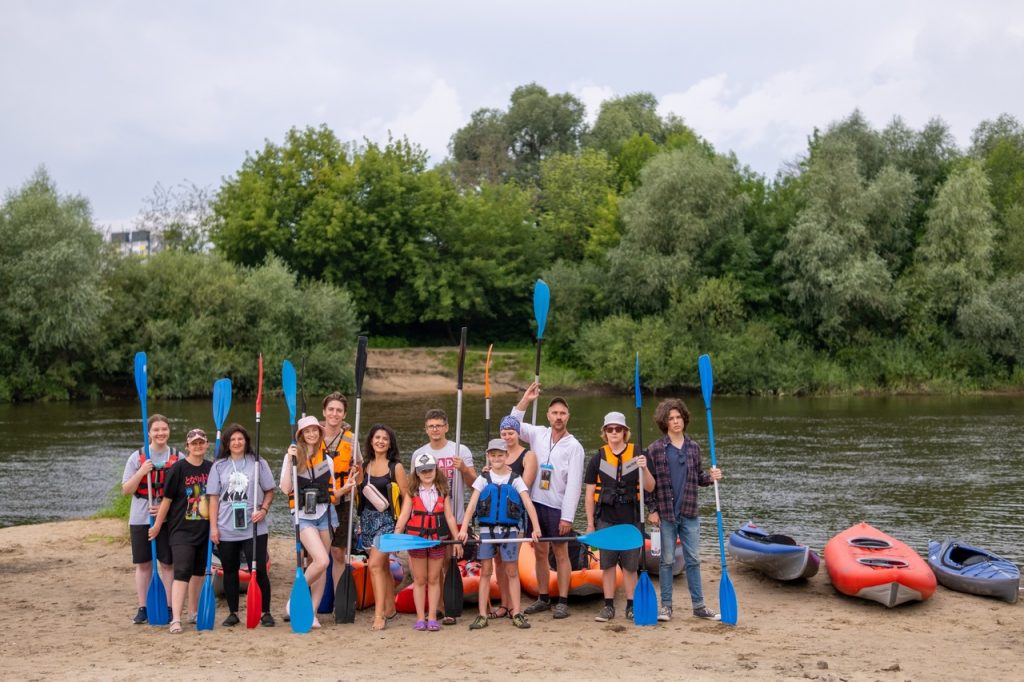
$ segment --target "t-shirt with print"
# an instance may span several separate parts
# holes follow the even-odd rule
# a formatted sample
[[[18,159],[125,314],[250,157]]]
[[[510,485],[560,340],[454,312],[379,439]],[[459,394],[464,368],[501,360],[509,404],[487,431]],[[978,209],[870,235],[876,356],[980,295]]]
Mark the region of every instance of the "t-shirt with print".
[[[251,518],[257,506],[262,506],[264,498],[264,491],[274,490],[276,484],[266,459],[260,459],[259,474],[259,482],[257,486],[255,505],[252,500],[255,458],[251,455],[245,455],[241,460],[235,460],[230,457],[214,461],[207,484],[207,494],[218,497],[218,529],[221,540],[230,541],[252,540]],[[246,528],[236,530],[234,522],[234,507],[237,503],[245,506]],[[267,523],[265,518],[257,524],[257,535],[267,534]]]
[[[201,503],[206,493],[206,486],[212,462],[204,459],[197,467],[183,458],[177,461],[170,469],[165,480],[165,497],[171,500],[170,510],[167,517],[170,529],[169,541],[171,545],[199,545],[207,540],[209,531],[209,521],[201,515]]]
[[[461,474],[455,468],[456,444],[452,441],[448,441],[442,449],[433,449],[429,442],[416,450],[410,459],[410,465],[409,472],[413,471],[412,463],[418,455],[424,452],[428,452],[436,458],[438,470],[447,477],[455,517],[458,524],[462,523],[465,509],[464,482]],[[467,446],[461,445],[459,451],[462,460],[469,468],[474,466],[472,454]]]

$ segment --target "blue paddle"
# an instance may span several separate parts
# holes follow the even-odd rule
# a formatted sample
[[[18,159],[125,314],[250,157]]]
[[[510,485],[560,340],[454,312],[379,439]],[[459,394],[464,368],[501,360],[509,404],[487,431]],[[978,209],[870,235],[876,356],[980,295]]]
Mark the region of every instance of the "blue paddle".
[[[146,602],[147,620],[149,624],[159,626],[167,625],[169,621],[167,612],[168,608],[166,590],[159,576],[159,569],[156,546],[156,539],[150,540],[151,548],[152,577],[148,588]],[[139,352],[135,355],[134,364],[134,377],[141,406],[142,424],[145,459],[151,461],[147,428],[148,417],[147,400],[148,377],[147,356],[145,352]],[[149,508],[153,507],[153,480],[151,472],[147,477],[147,485]],[[154,524],[154,517],[150,512],[148,516],[150,529]]]
[[[655,590],[648,574],[646,564],[646,552],[641,548],[640,570],[634,596],[634,624],[638,626],[648,626],[657,624],[657,602]],[[640,374],[639,353],[636,353],[634,380],[635,401],[637,413],[637,439],[636,448],[638,452],[642,454],[642,398],[640,384]],[[640,521],[641,527],[645,527],[645,492],[644,488],[645,470],[639,470]],[[661,532],[659,528],[653,532]]]
[[[719,593],[722,622],[731,625],[736,625],[738,617],[738,607],[735,591],[727,572],[722,516],[720,508],[719,494],[717,481],[714,481],[717,525],[722,575]],[[700,355],[698,363],[702,394],[706,409],[711,463],[712,467],[716,467],[716,454],[712,420],[712,410],[711,405],[713,386],[713,378],[711,361],[708,354]]]
[[[299,533],[298,514],[298,502],[297,459],[292,457],[292,494],[295,504],[293,511],[296,542],[296,572],[289,602],[289,612],[292,632],[305,634],[311,631],[314,618],[314,612],[310,590],[305,578],[302,565],[302,547]],[[291,438],[291,443],[295,445],[296,405],[296,376],[294,367],[289,360],[284,360],[282,366],[282,382],[285,401],[288,409]]]
[[[618,524],[588,534],[576,536],[571,535],[541,538],[539,542],[564,542],[576,540],[583,544],[610,551],[627,551],[642,546],[643,538],[639,530],[634,526],[627,524]],[[411,535],[390,533],[378,535],[373,546],[383,552],[392,552],[407,551],[411,549],[426,549],[443,544],[455,544],[454,540],[433,540]],[[487,539],[480,541],[468,541],[463,544],[492,544],[533,542],[532,537],[504,538]]]
[[[550,303],[550,291],[548,285],[542,280],[538,279],[535,284],[534,295],[534,311],[537,328],[536,358],[535,367],[535,382],[540,383],[541,349]],[[535,426],[537,422],[537,403],[535,399],[532,409],[532,422]]]
[[[212,576],[212,539],[208,539],[206,573],[199,599],[196,626],[197,631],[213,630],[216,613],[216,600],[213,589]],[[214,456],[219,452],[221,437],[221,430],[230,410],[232,387],[230,379],[222,378],[215,382],[213,388],[213,415],[216,432]]]

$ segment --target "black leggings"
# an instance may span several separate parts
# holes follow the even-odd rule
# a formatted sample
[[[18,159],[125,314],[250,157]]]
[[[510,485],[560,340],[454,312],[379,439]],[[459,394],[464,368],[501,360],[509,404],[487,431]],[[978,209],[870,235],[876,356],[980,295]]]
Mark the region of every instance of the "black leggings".
[[[237,613],[239,605],[239,594],[240,586],[238,573],[241,563],[241,555],[246,554],[247,566],[251,566],[251,560],[249,556],[253,550],[253,540],[243,541],[222,541],[217,545],[224,573],[224,592],[230,613]],[[256,579],[262,594],[262,612],[270,612],[271,587],[267,571],[267,560],[268,534],[258,535],[256,541],[257,571]]]

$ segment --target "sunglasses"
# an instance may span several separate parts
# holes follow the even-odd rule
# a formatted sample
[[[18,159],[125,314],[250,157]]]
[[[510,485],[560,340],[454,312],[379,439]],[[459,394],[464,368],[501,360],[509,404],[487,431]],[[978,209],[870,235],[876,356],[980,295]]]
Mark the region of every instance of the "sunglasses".
[[[617,433],[624,432],[625,428],[621,426],[609,426],[604,429],[606,433]]]

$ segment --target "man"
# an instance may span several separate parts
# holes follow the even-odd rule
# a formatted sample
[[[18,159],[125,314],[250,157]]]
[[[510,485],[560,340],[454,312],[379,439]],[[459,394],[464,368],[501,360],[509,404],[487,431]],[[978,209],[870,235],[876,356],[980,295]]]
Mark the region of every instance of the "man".
[[[688,587],[695,617],[711,620],[720,620],[720,616],[705,606],[702,592],[699,555],[699,543],[698,486],[708,486],[722,477],[721,471],[714,466],[707,472],[702,470],[699,446],[685,432],[691,415],[681,399],[668,399],[659,404],[655,412],[655,421],[664,436],[649,446],[645,451],[656,480],[655,503],[649,516],[649,522],[660,529],[662,551],[659,572],[661,603],[658,616],[658,621],[670,621],[672,617],[672,567],[676,537],[682,542]]]
[[[427,411],[425,415],[425,430],[429,442],[414,451],[410,460],[410,471],[413,471],[413,463],[419,455],[425,452],[435,457],[438,473],[447,477],[456,523],[461,526],[465,512],[464,494],[466,486],[471,486],[477,477],[471,452],[467,446],[461,444],[457,452],[456,444],[446,439],[449,428],[447,415],[443,410],[435,408]],[[445,560],[442,564],[441,582],[443,586],[452,550],[452,545],[447,545]],[[441,618],[444,625],[452,625],[456,622],[455,618],[446,615]]]
[[[585,455],[582,445],[566,428],[570,417],[569,408],[564,398],[555,397],[550,401],[547,413],[549,428],[521,423],[520,436],[536,454],[539,465],[538,475],[532,484],[530,496],[536,508],[542,537],[566,536],[571,530],[581,493]],[[552,609],[548,588],[550,580],[548,558],[549,549],[554,552],[557,568],[558,600],[553,609],[553,618],[565,618],[569,616],[567,600],[571,575],[571,567],[567,542],[536,543],[536,573],[538,584],[538,599],[523,611],[528,615]],[[510,414],[522,422],[527,406],[540,395],[539,383],[533,382]]]
[[[353,461],[353,434],[349,426],[344,420],[347,413],[347,399],[342,393],[335,391],[323,398],[323,418],[322,425],[324,433],[320,456],[324,454],[332,458],[337,490],[346,490],[338,499],[336,509],[339,526],[333,535],[331,553],[336,566],[332,573],[335,589],[343,571],[341,569],[348,560],[349,525],[348,523],[352,498],[345,486],[351,475],[359,466],[358,462]]]

